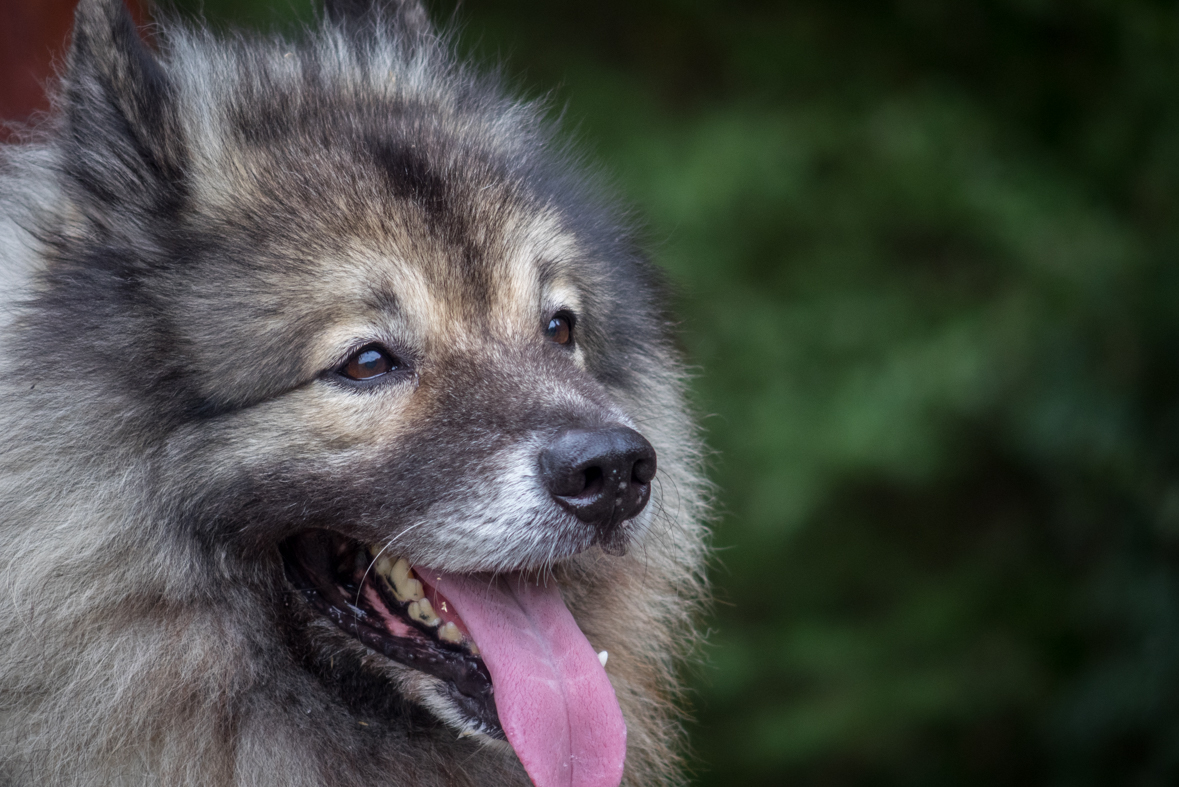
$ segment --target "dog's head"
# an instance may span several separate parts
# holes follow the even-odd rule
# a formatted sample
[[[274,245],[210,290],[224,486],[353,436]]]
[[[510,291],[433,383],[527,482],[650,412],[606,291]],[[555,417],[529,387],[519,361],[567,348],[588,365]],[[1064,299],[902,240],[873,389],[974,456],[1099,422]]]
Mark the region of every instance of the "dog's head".
[[[82,0],[62,100],[60,166],[68,203],[23,345],[28,366],[68,362],[82,400],[105,403],[91,414],[110,467],[122,461],[149,468],[135,515],[161,567],[158,594],[180,607],[203,602],[256,627],[235,635],[252,642],[253,685],[307,700],[307,713],[342,737],[413,727],[430,741],[431,718],[485,743],[506,737],[537,784],[618,784],[630,725],[633,750],[663,734],[644,728],[667,670],[665,649],[679,612],[667,595],[694,581],[700,544],[691,509],[697,494],[692,433],[683,412],[655,274],[621,223],[553,141],[536,108],[507,100],[496,85],[457,66],[414,3],[336,12],[326,30],[303,43],[217,43],[199,33],[163,34],[160,55],[146,48],[118,2]]]

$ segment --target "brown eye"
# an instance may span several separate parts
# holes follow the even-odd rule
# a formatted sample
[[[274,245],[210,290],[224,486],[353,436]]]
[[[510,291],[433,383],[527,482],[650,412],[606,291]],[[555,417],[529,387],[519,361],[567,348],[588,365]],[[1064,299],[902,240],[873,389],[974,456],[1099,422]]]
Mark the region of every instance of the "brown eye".
[[[570,315],[563,313],[559,313],[551,318],[545,330],[545,337],[550,341],[560,345],[569,345],[572,340],[573,321]]]
[[[395,358],[382,348],[376,344],[365,346],[352,355],[338,372],[343,376],[356,381],[365,381],[374,379],[398,368],[398,364]]]

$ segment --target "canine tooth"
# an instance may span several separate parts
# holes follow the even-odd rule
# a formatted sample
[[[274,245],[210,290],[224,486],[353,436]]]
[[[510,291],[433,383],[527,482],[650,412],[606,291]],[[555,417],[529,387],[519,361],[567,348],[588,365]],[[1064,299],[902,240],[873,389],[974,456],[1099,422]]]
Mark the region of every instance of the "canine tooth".
[[[402,584],[412,575],[412,571],[406,559],[402,557],[397,559],[394,563],[391,570],[390,577],[396,584]]]
[[[429,600],[424,598],[410,602],[407,611],[410,618],[418,621],[428,626],[434,627],[438,626],[441,621],[435,614]]]
[[[389,557],[383,555],[378,557],[374,564],[374,568],[377,573],[387,579],[391,579],[393,564]]]
[[[423,598],[423,588],[421,582],[414,577],[407,560],[399,557],[393,564],[389,575],[394,596],[399,601],[415,601]]]
[[[602,667],[604,668],[606,666],[608,658],[608,653],[605,649],[597,654]]]
[[[455,623],[448,622],[440,627],[437,634],[438,638],[444,641],[456,644],[461,642],[463,638],[462,633]]]

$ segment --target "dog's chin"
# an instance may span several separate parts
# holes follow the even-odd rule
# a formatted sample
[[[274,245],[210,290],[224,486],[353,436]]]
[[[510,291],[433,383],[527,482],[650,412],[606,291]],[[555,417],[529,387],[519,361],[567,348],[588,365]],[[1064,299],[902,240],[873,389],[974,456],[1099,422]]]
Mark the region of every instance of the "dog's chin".
[[[385,662],[368,668],[384,677],[403,697],[431,711],[433,715],[464,736],[474,736],[488,743],[506,741],[497,712],[491,678],[476,645],[453,606],[403,558],[381,554],[378,550],[330,530],[314,530],[295,535],[280,546],[288,582],[304,597],[314,614],[331,622],[336,628],[358,641],[365,651],[379,653]]]

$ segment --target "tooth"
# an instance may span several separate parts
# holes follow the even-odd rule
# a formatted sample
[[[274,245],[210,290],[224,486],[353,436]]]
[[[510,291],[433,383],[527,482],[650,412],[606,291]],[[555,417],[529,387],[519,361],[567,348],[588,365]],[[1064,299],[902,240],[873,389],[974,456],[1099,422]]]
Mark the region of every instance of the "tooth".
[[[389,575],[394,596],[399,601],[415,601],[423,598],[423,588],[421,582],[413,577],[413,573],[409,566],[408,561],[404,558],[399,558],[392,565]]]
[[[410,618],[418,621],[428,626],[434,627],[438,626],[441,621],[435,614],[431,604],[427,598],[413,601],[409,605],[407,611]]]
[[[435,614],[429,599],[423,597],[423,598],[416,602],[419,606],[423,618],[423,622],[426,622],[430,625],[436,625],[439,620]],[[431,619],[435,620],[433,624],[429,623]]]
[[[375,561],[374,570],[380,575],[387,579],[391,577],[393,564],[389,557],[382,555]]]
[[[467,646],[469,651],[472,655],[479,656],[481,652],[480,651],[475,642],[472,640],[467,642]]]
[[[408,561],[404,558],[398,558],[393,565],[390,573],[390,577],[396,585],[402,585],[412,574]]]
[[[448,622],[439,628],[437,634],[438,638],[444,641],[457,644],[462,641],[463,635],[455,623]]]
[[[597,654],[601,665],[603,668],[606,666],[608,658],[608,653],[605,649]]]
[[[416,579],[411,579],[407,584],[406,594],[410,600],[420,600],[424,598],[424,592],[422,583]]]

